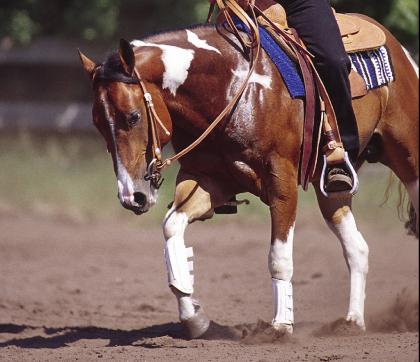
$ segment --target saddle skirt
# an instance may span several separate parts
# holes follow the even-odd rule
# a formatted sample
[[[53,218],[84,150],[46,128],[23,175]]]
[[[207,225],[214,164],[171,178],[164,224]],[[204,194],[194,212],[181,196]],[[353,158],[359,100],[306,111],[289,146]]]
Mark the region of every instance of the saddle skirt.
[[[386,36],[383,30],[378,26],[356,15],[337,13],[333,10],[338,25],[345,49],[347,53],[352,53],[377,49],[386,44]],[[275,4],[264,10],[264,14],[272,21],[281,28],[286,29],[288,28],[285,9],[279,4]]]

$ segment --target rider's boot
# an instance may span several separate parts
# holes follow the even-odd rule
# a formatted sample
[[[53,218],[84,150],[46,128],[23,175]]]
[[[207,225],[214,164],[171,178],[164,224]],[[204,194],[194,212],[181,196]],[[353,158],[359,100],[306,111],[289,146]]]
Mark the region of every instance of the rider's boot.
[[[338,164],[331,167],[329,169],[326,182],[325,189],[328,193],[348,191],[352,190],[353,186],[353,181],[351,176],[344,163],[342,164]]]

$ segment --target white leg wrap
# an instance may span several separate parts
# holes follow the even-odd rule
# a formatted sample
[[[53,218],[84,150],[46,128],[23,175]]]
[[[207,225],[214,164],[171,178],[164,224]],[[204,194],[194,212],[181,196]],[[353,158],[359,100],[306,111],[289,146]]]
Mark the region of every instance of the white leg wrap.
[[[293,290],[292,283],[276,279],[272,279],[274,301],[275,311],[275,316],[272,322],[273,326],[280,325],[294,325],[293,299]]]
[[[185,294],[193,294],[193,276],[189,273],[193,271],[193,262],[187,260],[193,256],[193,252],[192,247],[186,249],[183,237],[179,235],[175,235],[166,241],[165,252],[165,257],[168,274],[168,280],[169,284]]]

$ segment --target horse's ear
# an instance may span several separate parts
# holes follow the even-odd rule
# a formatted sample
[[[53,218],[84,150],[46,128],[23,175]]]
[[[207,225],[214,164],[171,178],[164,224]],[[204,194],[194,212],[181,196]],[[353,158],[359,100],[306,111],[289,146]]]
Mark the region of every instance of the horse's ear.
[[[132,76],[133,76],[135,64],[135,57],[133,49],[131,45],[128,41],[124,39],[120,39],[120,43],[119,54],[122,66],[127,75]]]
[[[79,56],[81,60],[83,66],[90,80],[91,79],[92,81],[94,73],[95,72],[96,64],[82,53],[80,50],[78,50]]]

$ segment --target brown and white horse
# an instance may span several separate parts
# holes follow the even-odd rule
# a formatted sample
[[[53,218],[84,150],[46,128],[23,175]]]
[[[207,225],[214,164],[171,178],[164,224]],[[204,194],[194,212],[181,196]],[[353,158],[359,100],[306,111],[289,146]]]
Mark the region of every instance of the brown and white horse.
[[[193,294],[191,248],[185,248],[184,233],[188,224],[213,217],[215,208],[222,206],[235,195],[246,191],[257,195],[270,208],[272,228],[271,247],[268,258],[268,266],[272,277],[275,306],[272,324],[275,329],[292,333],[294,320],[292,284],[293,268],[292,252],[297,203],[298,171],[302,138],[303,101],[291,99],[280,75],[266,54],[262,54],[247,88],[231,115],[199,146],[180,160],[181,167],[178,175],[174,202],[163,223],[165,242],[165,255],[169,284],[179,303],[179,316],[193,337],[199,337],[207,331],[209,323]],[[153,100],[156,111],[170,135],[158,127],[158,135],[163,145],[171,141],[176,151],[192,143],[212,122],[232,98],[247,74],[249,65],[235,39],[208,25],[156,35],[142,41],[122,42],[119,50],[99,66],[80,53],[84,68],[92,81],[94,90],[93,121],[105,139],[111,153],[118,182],[119,198],[123,206],[139,214],[147,212],[156,202],[157,190],[153,182],[144,178],[152,158],[151,131],[143,92],[135,77],[135,68],[141,76]],[[354,109],[357,117],[362,152],[371,144],[375,146],[378,161],[389,167],[405,186],[416,214],[415,227],[418,231],[419,150],[418,75],[408,55],[394,37],[386,31],[388,48],[393,60],[396,81],[385,87],[370,91],[365,97],[354,100]],[[350,273],[351,287],[347,322],[365,329],[364,307],[369,248],[357,227],[351,209],[351,198],[327,199],[320,193],[318,184],[314,183],[321,211],[328,225],[341,242]],[[366,159],[367,151],[360,154],[358,168]]]

